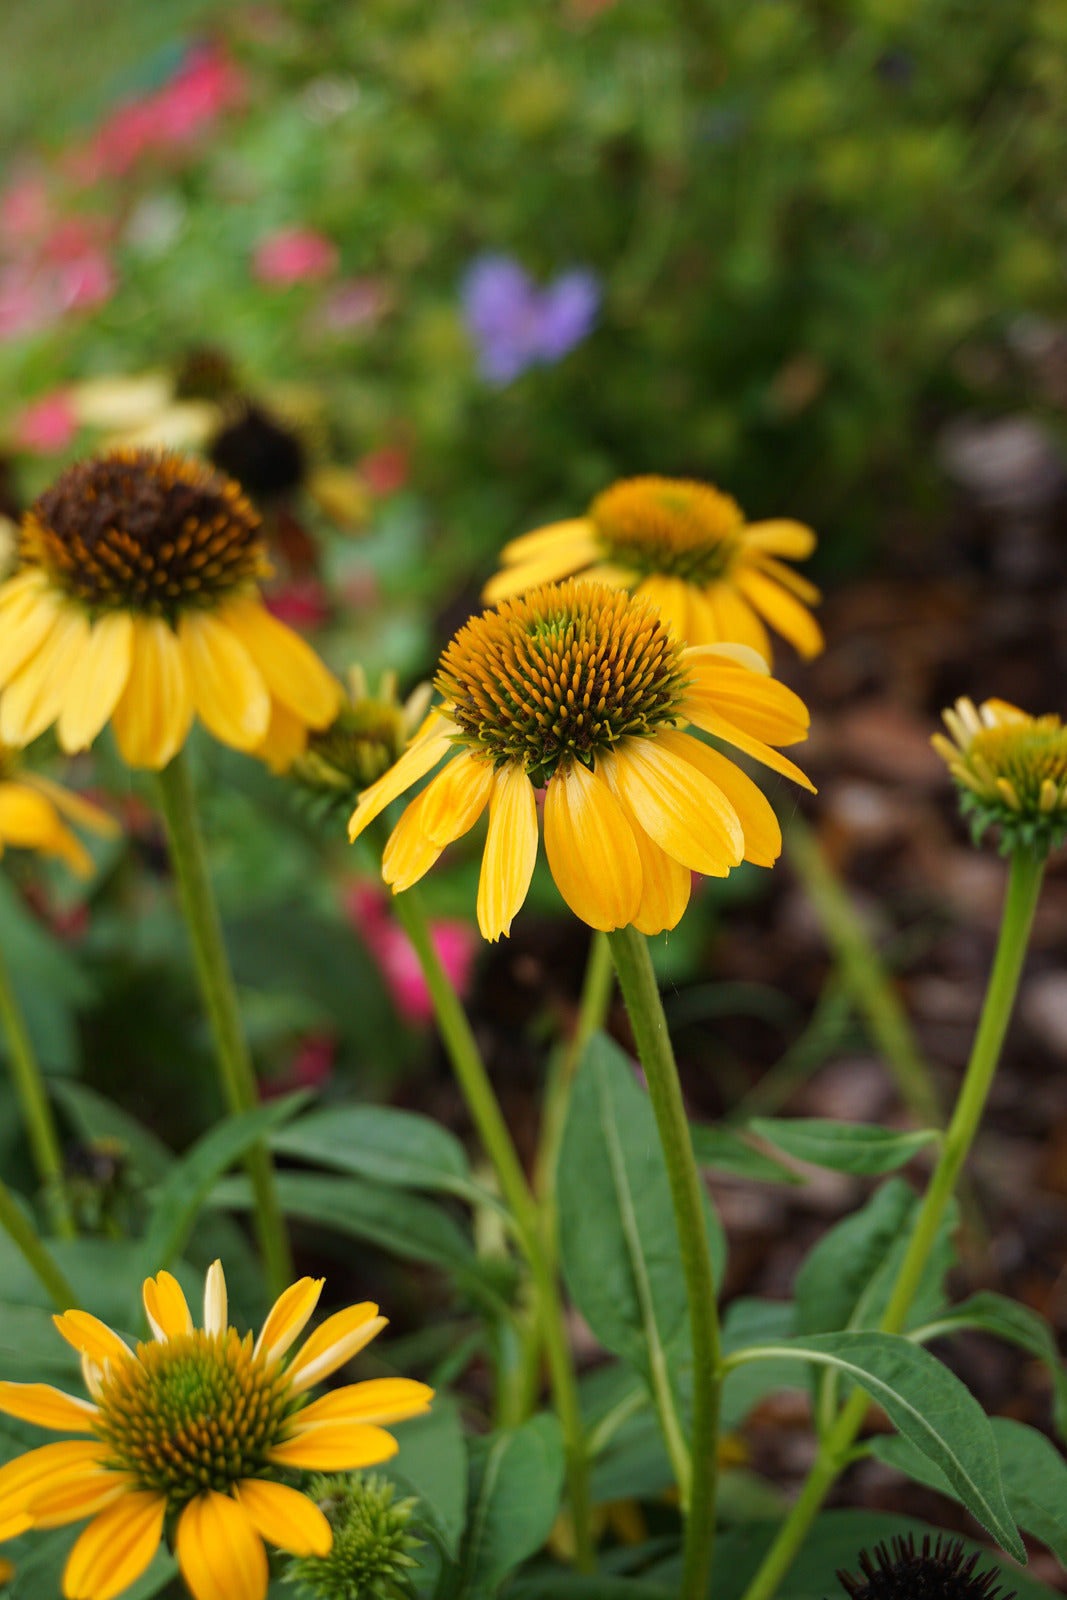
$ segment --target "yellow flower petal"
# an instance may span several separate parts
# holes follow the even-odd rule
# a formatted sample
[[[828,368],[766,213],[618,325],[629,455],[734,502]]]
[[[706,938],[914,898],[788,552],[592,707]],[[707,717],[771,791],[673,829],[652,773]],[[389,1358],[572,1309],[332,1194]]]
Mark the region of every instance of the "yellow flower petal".
[[[743,529],[743,541],[749,546],[772,555],[795,559],[803,559],[810,555],[815,548],[816,536],[810,528],[792,519],[772,519],[748,524]]]
[[[643,579],[634,590],[635,597],[646,600],[658,609],[661,620],[680,642],[695,642],[690,631],[691,608],[689,602],[690,586],[678,578],[666,575],[654,574]]]
[[[111,722],[122,758],[130,767],[162,770],[184,744],[192,722],[193,707],[177,634],[162,618],[140,617],[135,619],[130,670],[126,687],[114,710]]]
[[[291,1394],[299,1394],[335,1371],[372,1340],[388,1321],[377,1314],[377,1307],[371,1303],[361,1303],[338,1312],[327,1318],[308,1339],[297,1354],[288,1370]]]
[[[456,750],[450,735],[455,731],[454,726],[434,710],[428,716],[412,743],[391,768],[362,794],[349,822],[348,833],[351,842],[395,799],[433,768],[447,754]]]
[[[16,1537],[33,1526],[33,1519],[23,1511],[0,1517],[0,1543]],[[0,1563],[0,1581],[8,1581],[14,1570],[9,1563]]]
[[[145,1280],[142,1293],[146,1315],[156,1340],[163,1341],[193,1332],[193,1322],[185,1296],[176,1279],[168,1271],[160,1271],[156,1277]]]
[[[431,781],[424,792],[421,826],[427,838],[441,849],[466,833],[478,820],[489,801],[493,785],[494,772],[492,761],[465,750],[447,764]]]
[[[40,848],[48,846],[60,824],[51,803],[42,795],[20,781],[0,782],[0,837],[5,843],[21,848]]]
[[[328,1422],[342,1422],[381,1424],[394,1423],[422,1413],[428,1408],[434,1394],[433,1389],[415,1380],[393,1377],[366,1381],[334,1389],[302,1409],[294,1419],[294,1427],[299,1431]]]
[[[254,1346],[254,1355],[262,1354],[266,1362],[277,1360],[287,1351],[302,1331],[317,1305],[325,1280],[304,1277],[287,1288],[277,1299],[269,1312]]]
[[[383,879],[396,893],[404,891],[420,880],[441,855],[441,848],[426,837],[422,822],[425,806],[425,792],[416,797],[406,808],[388,840],[383,853],[381,870]]]
[[[629,925],[637,914],[642,888],[641,861],[630,823],[604,778],[575,761],[561,764],[547,785],[544,809],[545,848],[550,870],[563,898],[575,915],[592,927],[608,932]]]
[[[733,581],[719,581],[707,587],[703,593],[714,618],[716,639],[724,642],[744,644],[754,649],[767,661],[771,661],[772,651],[769,636],[761,619],[735,587]],[[697,644],[705,641],[693,639],[690,643]]]
[[[807,605],[818,604],[822,598],[822,594],[818,587],[792,568],[770,556],[763,555],[758,557],[755,563],[759,570],[788,590]]]
[[[681,712],[691,720],[690,709],[694,704],[717,713],[765,743],[784,746],[807,738],[810,714],[800,697],[775,679],[752,672],[730,661],[694,655],[686,657],[685,663],[692,675],[692,681]]]
[[[744,859],[756,865],[772,867],[781,852],[781,830],[773,808],[759,787],[728,757],[686,735],[667,731],[660,735],[660,742],[677,749],[720,789],[737,814],[744,834]]]
[[[266,737],[270,718],[270,698],[261,673],[242,642],[215,614],[205,611],[184,611],[179,619],[178,638],[194,710],[206,727],[220,741],[240,750],[250,751]]]
[[[712,876],[724,876],[743,859],[744,836],[736,814],[720,791],[675,746],[659,737],[622,740],[616,750],[617,783],[637,822],[663,850],[690,869]],[[680,737],[693,744],[687,734]]]
[[[304,753],[308,741],[307,724],[279,701],[272,699],[269,725],[265,737],[250,753],[262,761],[276,774],[285,773],[297,757]]]
[[[322,1557],[331,1551],[333,1540],[332,1530],[326,1516],[310,1498],[294,1489],[279,1483],[261,1479],[246,1479],[234,1486],[234,1496],[255,1529],[265,1539],[296,1556],[314,1555]]]
[[[536,861],[538,830],[536,804],[533,786],[518,762],[510,762],[496,771],[490,804],[489,827],[481,867],[477,900],[477,920],[484,939],[494,942],[502,935],[509,934],[513,918],[525,900]]]
[[[325,728],[336,716],[344,699],[341,685],[306,641],[271,614],[259,598],[241,597],[231,601],[218,611],[218,621],[240,640],[260,672],[271,695],[312,728]]]
[[[513,539],[506,544],[501,551],[501,560],[510,563],[532,560],[550,552],[584,548],[588,544],[592,544],[595,553],[600,550],[590,518],[582,517],[549,524]]]
[[[273,1463],[298,1469],[320,1471],[350,1471],[385,1461],[397,1452],[398,1446],[393,1436],[376,1426],[336,1422],[322,1424],[275,1446],[269,1451],[269,1458]]]
[[[68,682],[57,724],[58,743],[65,752],[72,753],[89,747],[112,714],[128,680],[132,658],[133,620],[127,612],[115,611],[103,616],[93,624],[76,673]]]
[[[98,1408],[87,1401],[71,1396],[49,1385],[38,1383],[18,1383],[5,1381],[0,1383],[0,1411],[41,1427],[67,1432],[91,1433],[94,1418],[98,1415]]]
[[[212,1337],[223,1332],[227,1329],[228,1307],[228,1298],[224,1272],[220,1261],[216,1260],[209,1268],[205,1278],[203,1317],[203,1331]],[[323,1280],[319,1280],[320,1287]]]
[[[48,586],[46,577],[40,569],[32,567],[0,587],[0,685],[7,683],[29,659],[52,631],[60,610],[60,603]]]
[[[71,686],[83,670],[90,634],[88,618],[80,609],[68,605],[59,609],[46,639],[10,680],[0,699],[0,740],[11,746],[21,747],[29,743],[57,719]]]
[[[38,790],[62,813],[70,820],[103,837],[115,838],[122,831],[116,819],[78,794],[40,774],[25,772],[20,775],[19,782]]]
[[[793,644],[799,653],[807,660],[823,651],[825,641],[819,625],[804,605],[778,583],[754,567],[739,570],[737,577],[738,586],[757,611],[780,633]]]
[[[52,1317],[61,1336],[78,1351],[102,1367],[108,1362],[120,1362],[133,1359],[132,1352],[116,1332],[90,1313],[75,1309]]]
[[[235,1499],[208,1489],[188,1503],[179,1519],[176,1538],[176,1552],[182,1576],[196,1600],[265,1600],[269,1573],[264,1545],[248,1514]]]
[[[124,1495],[138,1487],[133,1475],[99,1466],[84,1471],[82,1476],[64,1481],[35,1493],[32,1500],[32,1523],[35,1528],[45,1529],[60,1527],[99,1513],[115,1503]]]
[[[530,556],[515,564],[505,566],[483,587],[482,598],[487,604],[494,605],[506,598],[519,595],[544,583],[562,579],[579,572],[599,555],[599,548],[595,540],[591,537],[584,540],[545,546],[541,552]]]
[[[691,702],[687,702],[682,709],[688,720],[701,729],[733,745],[758,761],[798,783],[813,793],[817,792],[811,781],[795,764],[765,743],[749,734],[724,717]]]
[[[649,935],[674,928],[681,919],[691,897],[692,877],[690,869],[668,854],[652,840],[631,814],[619,789],[615,756],[609,751],[598,756],[598,770],[609,785],[629,819],[641,863],[642,885],[640,902],[632,920],[635,929]]]
[[[94,1484],[102,1462],[107,1457],[107,1446],[100,1440],[74,1440],[56,1442],[30,1451],[5,1464],[0,1470],[0,1518],[23,1511],[31,1506],[36,1495],[64,1486],[85,1482]]]
[[[157,1491],[134,1491],[126,1494],[114,1505],[97,1516],[81,1534],[70,1552],[63,1575],[63,1592],[68,1600],[111,1600],[140,1576],[152,1560],[161,1539],[167,1502],[165,1495]]]

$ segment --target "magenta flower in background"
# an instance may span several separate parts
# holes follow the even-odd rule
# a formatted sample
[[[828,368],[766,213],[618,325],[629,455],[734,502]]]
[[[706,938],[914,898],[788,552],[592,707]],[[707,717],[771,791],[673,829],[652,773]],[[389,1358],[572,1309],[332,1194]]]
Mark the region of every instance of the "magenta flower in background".
[[[385,980],[394,1004],[402,1017],[412,1024],[426,1024],[433,1019],[433,1005],[416,953],[407,936],[393,918],[389,895],[370,885],[355,883],[346,891],[345,902],[349,918]],[[476,951],[479,941],[473,926],[457,919],[440,919],[430,922],[430,932],[436,951],[450,981],[461,998],[465,996],[470,984]]]
[[[255,249],[252,262],[253,275],[262,283],[276,287],[286,287],[300,282],[319,281],[332,275],[338,264],[337,246],[324,235],[310,229],[288,228],[279,230],[261,239]]]
[[[496,385],[507,385],[532,365],[555,363],[588,336],[594,326],[601,298],[598,280],[590,270],[575,268],[558,276],[544,288],[538,287],[519,263],[503,255],[487,255],[474,260],[462,280],[461,293],[465,322],[476,347],[479,371],[486,380]]]
[[[25,407],[15,418],[11,430],[11,440],[15,448],[32,454],[47,455],[59,453],[67,449],[78,431],[78,421],[65,390],[55,390]]]

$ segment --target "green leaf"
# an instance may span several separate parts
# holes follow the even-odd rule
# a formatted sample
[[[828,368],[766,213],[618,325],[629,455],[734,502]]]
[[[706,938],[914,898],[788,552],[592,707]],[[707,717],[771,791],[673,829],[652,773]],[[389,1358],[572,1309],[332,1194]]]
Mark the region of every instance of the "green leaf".
[[[590,1042],[577,1073],[561,1147],[558,1181],[561,1259],[569,1290],[577,1306],[602,1344],[634,1365],[651,1384],[654,1366],[664,1370],[669,1352],[683,1351],[688,1335],[686,1291],[667,1173],[652,1107],[625,1054],[601,1034]],[[722,1281],[725,1253],[720,1229],[709,1217],[710,1237],[717,1283]]]
[[[142,1270],[137,1274],[142,1279],[169,1265],[181,1250],[215,1181],[273,1128],[290,1117],[307,1101],[307,1091],[300,1091],[226,1119],[208,1131],[187,1152],[172,1165],[153,1198],[152,1215],[142,1245]]]
[[[757,1148],[742,1136],[730,1129],[703,1124],[690,1123],[690,1130],[696,1161],[702,1167],[733,1174],[755,1180],[781,1183],[798,1184],[804,1181],[793,1170],[770,1154]]]
[[[449,1192],[465,1198],[484,1199],[484,1194],[471,1180],[466,1154],[460,1141],[441,1125],[418,1113],[373,1104],[321,1109],[276,1133],[270,1142],[276,1151],[397,1187]]]
[[[1007,1502],[1020,1527],[1047,1545],[1063,1566],[1067,1567],[1067,1462],[1047,1437],[1035,1429],[1006,1418],[992,1418],[991,1425],[996,1442]],[[879,1459],[917,1481],[957,1500],[961,1499],[943,1472],[904,1438],[889,1436],[872,1440],[872,1451]]]
[[[176,1159],[172,1151],[124,1110],[86,1086],[74,1080],[60,1079],[50,1083],[50,1091],[85,1142],[108,1137],[117,1140],[128,1154],[132,1165],[143,1180],[153,1182],[160,1180]]]
[[[60,1378],[80,1376],[81,1366],[78,1354],[58,1335],[50,1312],[35,1306],[0,1303],[0,1372],[6,1378],[22,1380],[37,1379],[48,1373]]]
[[[420,1503],[419,1515],[431,1525],[445,1553],[452,1559],[456,1558],[465,1520],[468,1476],[466,1446],[457,1402],[450,1397],[437,1394],[429,1413],[394,1426],[399,1445],[399,1453],[377,1470],[390,1478],[403,1493],[416,1495]]]
[[[508,1574],[543,1545],[558,1515],[564,1472],[564,1456],[560,1428],[554,1417],[541,1413],[518,1428],[493,1434],[472,1443],[470,1496],[467,1528],[457,1565],[444,1579],[444,1591],[451,1600],[491,1600]]]
[[[766,1395],[785,1389],[804,1388],[804,1372],[792,1358],[782,1361],[758,1361],[733,1368],[727,1374],[722,1387],[720,1426],[725,1430],[736,1427]],[[795,1331],[795,1306],[790,1302],[765,1301],[754,1298],[741,1298],[732,1302],[724,1316],[722,1330],[723,1354],[728,1355],[748,1345],[789,1339]]]
[[[1007,1551],[1023,1562],[1026,1556],[1003,1491],[992,1430],[983,1409],[957,1377],[921,1347],[900,1336],[876,1332],[845,1332],[800,1339],[764,1347],[761,1358],[781,1359],[795,1353],[803,1359],[834,1368],[860,1386],[885,1411],[896,1428],[941,1469],[960,1501]]]
[[[1054,1393],[1054,1421],[1061,1438],[1067,1439],[1067,1371],[1060,1357],[1055,1335],[1048,1322],[1031,1308],[991,1291],[981,1291],[963,1302],[940,1313],[934,1322],[915,1331],[912,1336],[925,1342],[966,1329],[982,1330],[1018,1346],[1047,1363],[1052,1377]]]
[[[576,1574],[554,1567],[547,1571],[523,1576],[507,1588],[507,1600],[677,1600],[677,1587],[666,1588],[639,1579]]]
[[[752,1131],[795,1158],[825,1168],[860,1176],[883,1175],[905,1165],[920,1149],[941,1137],[936,1129],[927,1129],[905,1132],[886,1130],[874,1125],[838,1122],[826,1119],[785,1119],[755,1118],[748,1125]]]

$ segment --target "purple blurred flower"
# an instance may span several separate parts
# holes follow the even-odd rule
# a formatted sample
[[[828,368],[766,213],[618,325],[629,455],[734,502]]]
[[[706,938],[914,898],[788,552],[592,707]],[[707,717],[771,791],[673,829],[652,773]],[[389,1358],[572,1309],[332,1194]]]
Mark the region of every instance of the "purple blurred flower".
[[[493,255],[477,258],[467,270],[460,290],[467,327],[477,347],[479,372],[487,381],[501,386],[510,383],[532,364],[553,364],[590,334],[600,304],[600,288],[593,272],[577,268],[557,276],[544,290],[535,285],[523,267],[509,257]]]

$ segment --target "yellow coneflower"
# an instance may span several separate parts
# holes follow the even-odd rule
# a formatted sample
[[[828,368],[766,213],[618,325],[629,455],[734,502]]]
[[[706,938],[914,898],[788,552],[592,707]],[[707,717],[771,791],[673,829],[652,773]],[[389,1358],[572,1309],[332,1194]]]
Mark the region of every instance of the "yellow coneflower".
[[[131,766],[158,770],[167,765],[186,740],[195,714],[220,741],[282,764],[302,749],[309,729],[328,725],[342,701],[341,687],[305,642],[266,610],[257,583],[267,569],[257,514],[237,484],[190,457],[145,451],[120,450],[72,466],[33,504],[20,529],[20,571],[0,587],[0,740],[23,746],[55,722],[59,744],[68,753],[88,747],[110,719],[122,756]]]
[[[1021,843],[1046,854],[1067,836],[1067,731],[1058,715],[1032,716],[1006,701],[990,699],[978,707],[964,696],[942,714],[953,739],[935,733],[931,740],[961,791],[961,808],[969,817],[976,840],[991,824],[1000,827],[1002,852],[1007,853]]]
[[[363,1348],[385,1324],[372,1303],[353,1306],[326,1319],[291,1360],[285,1358],[315,1309],[323,1280],[301,1279],[277,1299],[256,1341],[228,1326],[226,1284],[218,1261],[206,1275],[202,1329],[195,1328],[181,1287],[167,1271],[145,1281],[142,1299],[154,1339],[132,1349],[112,1330],[87,1312],[69,1311],[54,1319],[61,1335],[80,1353],[91,1400],[76,1398],[45,1384],[0,1383],[0,1411],[42,1427],[84,1436],[35,1449],[0,1468],[0,1538],[11,1538],[28,1527],[51,1528],[92,1517],[70,1551],[62,1580],[65,1600],[110,1600],[134,1582],[154,1557],[169,1513],[176,1517],[174,1543],[182,1576],[197,1600],[264,1600],[269,1580],[264,1539],[296,1555],[326,1555],[333,1544],[330,1524],[315,1502],[278,1479],[287,1471],[346,1471],[382,1462],[395,1453],[397,1442],[382,1426],[425,1412],[433,1393],[426,1385],[403,1378],[378,1379],[334,1389],[309,1404],[306,1393]]]
[[[551,872],[566,903],[590,927],[606,930],[632,925],[647,933],[675,927],[688,902],[692,871],[723,877],[743,859],[770,866],[782,848],[778,821],[762,792],[733,762],[683,730],[691,723],[811,788],[801,771],[773,748],[805,738],[809,715],[796,694],[769,677],[763,659],[743,646],[682,647],[650,604],[602,584],[575,580],[543,586],[467,622],[445,651],[435,683],[443,698],[398,763],[362,795],[348,828],[353,840],[386,806],[448,756],[448,763],[408,807],[390,837],[383,860],[383,878],[398,892],[420,880],[446,845],[469,830],[488,806],[489,822],[478,893],[478,922],[487,940],[506,935],[530,885],[538,844],[536,791],[544,786],[545,848]]]
[[[117,822],[109,815],[59,784],[39,774],[19,769],[15,753],[0,746],[0,856],[6,847],[23,848],[58,857],[80,876],[88,876],[92,871],[92,859],[81,842],[64,821],[64,817],[98,835],[114,837],[119,831]]]
[[[504,567],[487,585],[483,597],[491,604],[544,583],[579,574],[623,587],[654,604],[679,638],[690,645],[742,642],[772,660],[766,623],[790,641],[803,657],[811,657],[823,650],[823,635],[807,607],[820,599],[819,590],[780,560],[808,557],[815,546],[815,534],[800,522],[784,519],[747,523],[734,498],[709,485],[687,480],[642,476],[617,482],[595,498],[585,516],[549,525],[511,541],[502,552]]]

